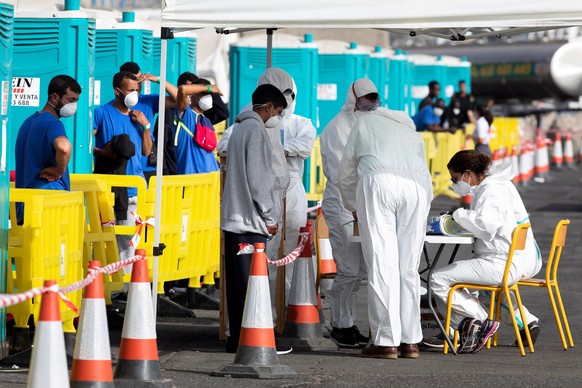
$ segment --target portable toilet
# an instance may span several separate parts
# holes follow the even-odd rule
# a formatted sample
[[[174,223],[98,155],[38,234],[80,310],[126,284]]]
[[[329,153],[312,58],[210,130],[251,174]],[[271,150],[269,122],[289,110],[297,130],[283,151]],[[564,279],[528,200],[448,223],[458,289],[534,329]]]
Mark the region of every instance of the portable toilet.
[[[466,57],[461,58],[450,56],[442,56],[442,60],[446,67],[446,83],[444,86],[443,84],[445,99],[448,105],[453,94],[458,91],[458,85],[460,81],[465,81],[467,88],[467,93],[471,94],[471,63],[467,61]]]
[[[11,137],[6,133],[11,129],[8,123],[10,118],[11,76],[13,45],[13,25],[14,7],[13,0],[0,0],[0,84],[2,93],[1,98],[0,112],[1,128],[2,132],[0,138],[0,214],[8,215],[9,197],[9,172],[6,161],[9,155],[13,155],[13,151],[9,150],[6,141]],[[0,217],[0,293],[6,293],[8,237],[8,216]],[[5,309],[0,309],[0,358],[8,357],[8,344],[6,340],[6,330]]]
[[[417,54],[407,56],[413,64],[411,83],[411,95],[410,110],[409,115],[414,116],[417,112],[418,106],[421,100],[425,98],[428,94],[429,89],[428,84],[432,81],[437,81],[441,86],[441,93],[438,97],[445,98],[445,93],[444,89],[446,84],[446,67],[441,58],[427,55]]]
[[[366,77],[368,70],[368,64],[369,54],[358,48],[357,42],[346,43],[348,42],[332,40],[322,40],[316,42],[319,50],[319,82],[317,86],[318,114],[318,120],[317,127],[319,133],[323,130],[329,121],[338,113],[345,102],[345,98],[349,87],[356,79]]]
[[[381,103],[383,107],[389,107],[389,89],[391,86],[388,81],[389,68],[390,62],[389,58],[393,54],[392,50],[382,50],[382,46],[375,46],[369,57],[368,77],[376,86],[378,90]]]
[[[142,73],[148,73],[152,71],[153,59],[153,30],[151,26],[143,22],[135,21],[135,14],[131,12],[124,12],[96,11],[97,18],[96,25],[95,54],[95,95],[94,106],[105,104],[114,98],[114,93],[112,85],[113,77],[119,70],[120,66],[124,63],[130,61],[136,62],[140,67]],[[145,84],[142,92],[147,94],[149,88]]]
[[[92,106],[95,39],[95,13],[80,10],[78,0],[66,0],[63,8],[62,1],[48,0],[19,0],[15,9],[13,58],[12,65],[12,95],[11,126],[8,148],[11,152],[8,161],[8,169],[14,169],[15,161],[13,152],[19,128],[25,119],[43,108],[48,96],[48,84],[54,76],[62,74],[68,75],[76,79],[82,88],[77,112],[73,117],[62,120],[73,149],[69,168],[71,173],[88,173],[92,171],[93,152]]]
[[[401,50],[397,49],[393,54],[388,57],[388,76],[387,80],[388,86],[388,109],[401,110],[408,112],[409,106],[407,103],[409,80],[410,76],[408,62],[407,58]]]
[[[316,118],[316,93],[318,61],[317,48],[312,42],[311,34],[306,34],[303,39],[296,36],[279,33],[273,33],[272,66],[281,68],[289,73],[296,83],[298,97],[295,110],[295,114],[310,118],[315,126]],[[230,60],[230,122],[232,123],[237,115],[245,105],[251,102],[252,93],[256,89],[258,80],[267,67],[267,54],[266,50],[267,38],[264,34],[242,38],[230,46],[229,56]]]

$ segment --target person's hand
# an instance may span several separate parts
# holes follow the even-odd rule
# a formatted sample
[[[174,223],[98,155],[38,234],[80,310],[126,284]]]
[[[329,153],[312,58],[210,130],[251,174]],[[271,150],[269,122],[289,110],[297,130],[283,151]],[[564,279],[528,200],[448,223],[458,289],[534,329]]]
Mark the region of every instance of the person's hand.
[[[50,182],[53,182],[61,178],[65,171],[65,170],[57,166],[52,166],[44,169],[39,173],[39,177],[43,179],[45,179]]]
[[[268,226],[267,225],[267,230],[270,235],[276,235],[278,231],[278,225],[276,224]]]
[[[150,122],[148,120],[142,112],[138,110],[130,110],[129,115],[132,121],[136,122],[142,126],[146,126]]]
[[[210,85],[212,93],[216,93],[222,96],[223,94],[219,88],[217,87],[219,86],[214,85]]]
[[[144,74],[143,74],[138,78],[138,82],[141,83],[147,80],[151,81],[152,82],[158,82],[159,77],[148,73]]]
[[[457,129],[458,128],[452,127],[448,129],[449,133],[454,134],[456,133]]]

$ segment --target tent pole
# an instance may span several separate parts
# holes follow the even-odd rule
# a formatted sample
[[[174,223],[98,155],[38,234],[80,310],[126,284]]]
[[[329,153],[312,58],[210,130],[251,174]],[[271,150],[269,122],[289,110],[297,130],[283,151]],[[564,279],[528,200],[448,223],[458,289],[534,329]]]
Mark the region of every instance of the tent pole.
[[[267,36],[267,68],[271,68],[272,66],[272,55],[273,35],[273,29],[268,29],[266,30]]]
[[[154,240],[152,288],[152,301],[153,305],[154,319],[157,319],[157,304],[158,296],[157,292],[158,274],[158,257],[163,253],[164,244],[160,250],[161,220],[162,184],[163,165],[165,121],[166,79],[167,57],[167,40],[173,38],[173,34],[170,28],[162,27],[161,32],[160,76],[159,93],[159,111],[158,115],[157,152],[156,181],[155,204],[155,212],[154,217],[155,221],[154,234]]]

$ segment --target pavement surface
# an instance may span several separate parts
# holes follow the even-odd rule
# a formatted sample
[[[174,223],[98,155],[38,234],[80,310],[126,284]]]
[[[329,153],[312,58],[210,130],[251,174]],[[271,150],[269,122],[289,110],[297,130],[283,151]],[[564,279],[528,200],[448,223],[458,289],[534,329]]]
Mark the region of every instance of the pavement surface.
[[[578,348],[562,349],[548,297],[544,290],[521,287],[522,299],[531,312],[540,318],[541,330],[535,348],[535,353],[521,357],[517,347],[513,346],[515,339],[512,328],[502,324],[500,330],[500,344],[497,348],[485,349],[476,354],[444,355],[438,350],[423,351],[419,359],[378,360],[360,358],[360,349],[342,349],[331,352],[292,353],[279,356],[280,363],[292,367],[298,374],[297,378],[280,380],[257,380],[211,377],[210,373],[233,361],[235,355],[224,353],[224,343],[218,340],[218,312],[210,310],[194,310],[198,318],[175,318],[159,317],[157,325],[159,355],[164,378],[172,379],[177,387],[201,386],[206,387],[234,386],[238,387],[347,386],[376,387],[380,386],[425,387],[445,386],[484,387],[506,386],[519,387],[580,387],[582,375],[582,353]],[[582,259],[582,171],[570,169],[551,171],[544,184],[535,183],[519,188],[529,213],[535,235],[546,261],[554,228],[558,220],[567,218],[571,221],[560,267],[560,286],[575,344],[582,339],[579,333],[582,323]],[[0,387],[17,387],[26,385],[26,368],[0,370]],[[368,331],[365,280],[358,294],[358,326],[364,334]],[[433,203],[431,215],[456,208],[459,201],[440,196]],[[111,329],[112,353],[116,356],[119,349],[120,329]],[[460,248],[457,259],[471,256],[468,248]],[[324,314],[329,321],[329,309],[325,308]],[[539,275],[544,275],[545,265]]]

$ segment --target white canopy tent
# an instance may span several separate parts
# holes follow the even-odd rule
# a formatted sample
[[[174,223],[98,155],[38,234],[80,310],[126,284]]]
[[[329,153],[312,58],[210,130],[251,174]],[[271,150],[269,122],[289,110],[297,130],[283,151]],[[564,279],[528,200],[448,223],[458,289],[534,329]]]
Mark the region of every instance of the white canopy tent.
[[[166,58],[167,45],[165,39],[170,37],[169,29],[180,30],[189,30],[207,27],[215,28],[219,31],[241,31],[251,29],[265,29],[294,28],[371,28],[414,35],[423,34],[455,40],[505,35],[572,26],[582,25],[582,0],[491,0],[484,2],[461,0],[410,0],[406,2],[390,0],[275,0],[259,3],[255,0],[222,0],[218,1],[186,0],[162,0],[161,18],[162,22],[162,34],[160,79],[160,90],[165,90]],[[160,219],[163,147],[157,147],[158,157],[156,200],[156,226]],[[153,282],[157,284],[157,276],[160,233],[159,227],[154,230],[154,265]],[[160,93],[159,121],[164,122],[165,95]],[[164,131],[160,131],[158,142],[164,145]],[[153,298],[155,311],[157,298]]]

